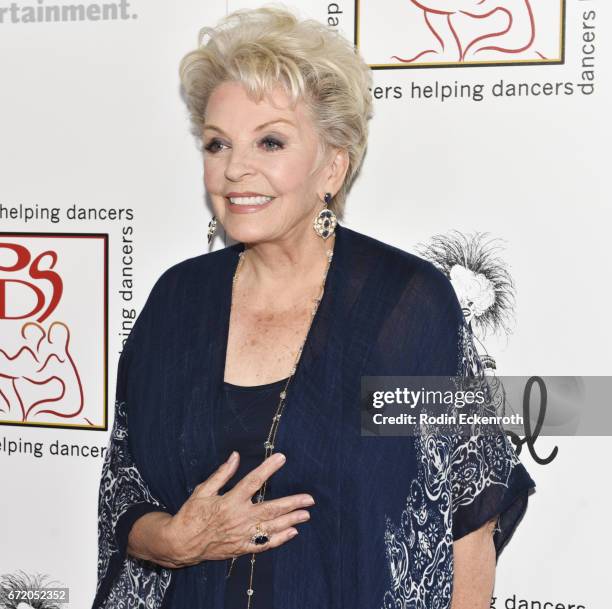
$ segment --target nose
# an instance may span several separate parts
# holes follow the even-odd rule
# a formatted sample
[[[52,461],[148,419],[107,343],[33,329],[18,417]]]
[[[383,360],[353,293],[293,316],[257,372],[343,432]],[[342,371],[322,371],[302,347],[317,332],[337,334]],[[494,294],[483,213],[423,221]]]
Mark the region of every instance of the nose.
[[[236,146],[231,149],[230,153],[227,157],[228,161],[225,170],[225,176],[228,181],[240,181],[244,176],[253,174],[253,169],[251,165],[249,151],[240,148]]]

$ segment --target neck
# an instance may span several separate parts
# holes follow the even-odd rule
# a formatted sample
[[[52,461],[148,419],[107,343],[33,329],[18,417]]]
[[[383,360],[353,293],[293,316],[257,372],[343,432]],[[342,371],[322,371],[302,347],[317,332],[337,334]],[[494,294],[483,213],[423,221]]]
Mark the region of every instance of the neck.
[[[307,231],[302,230],[297,233],[289,234],[278,240],[253,244],[245,244],[245,258],[240,271],[242,286],[252,297],[257,294],[259,298],[272,304],[282,306],[304,291],[312,291],[322,284],[324,273],[328,263],[326,252],[334,249],[335,234],[325,240],[318,236],[313,230]]]

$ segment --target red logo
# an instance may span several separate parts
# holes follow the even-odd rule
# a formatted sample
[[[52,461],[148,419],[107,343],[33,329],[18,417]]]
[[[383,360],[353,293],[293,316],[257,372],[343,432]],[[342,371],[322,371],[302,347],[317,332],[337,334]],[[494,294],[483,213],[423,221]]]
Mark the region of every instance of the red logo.
[[[518,63],[559,63],[563,61],[564,0],[393,0],[387,3],[381,17],[379,3],[358,0],[356,5],[357,13],[356,44],[372,68],[388,67],[437,66],[463,64],[484,65]],[[386,24],[390,22],[398,25],[390,31]]]
[[[35,424],[106,428],[106,282],[105,235],[21,235],[12,238],[0,237],[0,424]],[[103,400],[93,399],[102,393]]]

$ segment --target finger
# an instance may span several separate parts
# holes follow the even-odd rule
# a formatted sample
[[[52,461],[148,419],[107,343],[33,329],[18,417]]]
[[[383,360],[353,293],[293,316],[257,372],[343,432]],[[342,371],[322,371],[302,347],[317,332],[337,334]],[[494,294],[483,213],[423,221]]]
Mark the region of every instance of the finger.
[[[297,529],[293,527],[290,527],[281,531],[273,533],[269,535],[270,539],[267,543],[259,545],[249,541],[244,553],[260,553],[279,546],[285,543],[297,535],[298,533]]]
[[[255,517],[258,521],[271,520],[285,514],[292,512],[301,508],[306,508],[314,505],[314,500],[311,495],[305,494],[298,494],[269,500],[254,504]]]
[[[219,466],[216,471],[203,482],[196,487],[195,491],[197,495],[204,496],[212,496],[219,493],[220,489],[224,486],[235,473],[240,459],[238,451],[233,451],[228,460]]]
[[[244,500],[249,499],[257,492],[267,479],[283,465],[286,459],[282,453],[274,453],[242,478],[229,492],[233,494],[240,499]]]
[[[270,538],[274,534],[284,531],[288,528],[293,527],[310,519],[310,513],[306,510],[297,510],[290,513],[269,521],[257,521],[259,529],[255,523],[251,525],[248,530],[246,539],[250,539],[255,535],[261,534],[258,531]]]
[[[295,527],[300,524],[310,520],[310,513],[306,510],[300,509],[302,510],[296,510],[269,521],[265,521],[261,522],[261,527],[269,536],[273,533],[276,533],[284,530],[290,527]]]

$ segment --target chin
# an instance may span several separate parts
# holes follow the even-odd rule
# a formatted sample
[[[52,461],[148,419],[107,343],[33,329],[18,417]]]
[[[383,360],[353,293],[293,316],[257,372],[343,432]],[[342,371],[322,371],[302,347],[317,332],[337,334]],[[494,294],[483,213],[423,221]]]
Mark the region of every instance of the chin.
[[[264,241],[270,238],[271,234],[269,228],[262,223],[258,222],[232,222],[231,219],[226,228],[227,234],[235,241],[246,243],[256,243]]]

